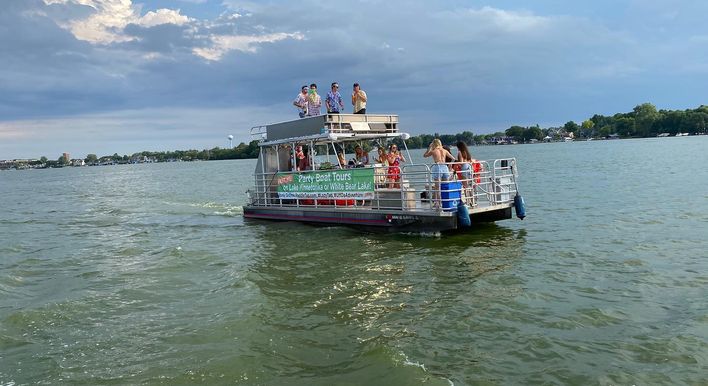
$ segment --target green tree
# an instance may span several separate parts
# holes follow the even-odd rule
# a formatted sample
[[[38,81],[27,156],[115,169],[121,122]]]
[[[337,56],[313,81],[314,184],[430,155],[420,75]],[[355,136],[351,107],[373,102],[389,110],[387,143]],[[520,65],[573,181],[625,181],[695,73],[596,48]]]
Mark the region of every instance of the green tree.
[[[91,164],[95,163],[98,159],[99,158],[95,155],[97,154],[88,154],[85,159],[85,161],[87,164]]]
[[[569,133],[571,132],[575,134],[576,133],[579,131],[579,126],[573,121],[568,121],[563,127],[564,130]]]
[[[635,107],[633,110],[635,123],[634,134],[635,135],[644,137],[657,134],[653,131],[654,124],[660,117],[655,106],[650,103],[645,103]]]
[[[598,134],[600,137],[605,138],[609,136],[611,134],[613,134],[612,129],[613,128],[609,125],[605,125],[599,129]]]
[[[592,137],[593,135],[593,129],[595,125],[595,123],[590,119],[583,121],[581,125],[581,135],[585,137]]]
[[[527,128],[527,129],[524,130],[523,137],[524,141],[527,142],[532,139],[541,140],[543,139],[544,135],[543,131],[541,129],[538,125]]]
[[[518,141],[522,141],[523,139],[525,128],[520,126],[513,126],[511,127],[505,131],[505,135],[513,138]]]
[[[474,135],[472,132],[468,131],[463,131],[463,132],[456,135],[456,140],[459,141],[463,142],[466,144],[472,144],[474,141]]]
[[[620,136],[625,137],[629,137],[634,136],[635,132],[635,120],[632,118],[626,117],[622,117],[617,119],[615,123],[615,127],[616,131]]]

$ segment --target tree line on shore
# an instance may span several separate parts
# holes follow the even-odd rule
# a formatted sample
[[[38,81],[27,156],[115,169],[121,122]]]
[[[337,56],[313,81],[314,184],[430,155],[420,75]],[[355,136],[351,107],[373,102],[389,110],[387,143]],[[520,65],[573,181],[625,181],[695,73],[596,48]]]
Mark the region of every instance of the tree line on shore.
[[[215,147],[211,149],[197,150],[155,151],[144,151],[135,153],[130,156],[116,154],[99,157],[95,154],[88,154],[85,158],[80,160],[86,165],[96,165],[119,164],[154,162],[166,162],[212,160],[242,159],[251,158],[257,158],[259,152],[258,141],[254,140],[248,144],[242,143],[232,149]],[[19,160],[14,163],[7,163],[6,168],[52,168],[76,165],[76,160],[69,159],[62,155],[56,160],[50,160],[43,156],[39,159],[35,160]]]
[[[542,128],[538,125],[526,127],[515,125],[504,131],[483,135],[475,135],[469,131],[456,134],[424,134],[412,137],[405,142],[409,148],[427,148],[434,138],[439,138],[444,145],[453,145],[459,141],[472,145],[503,143],[523,143],[535,140],[541,141],[545,138],[557,139],[571,135],[576,138],[606,138],[614,134],[622,138],[634,138],[655,137],[663,133],[674,136],[678,133],[708,134],[708,106],[702,105],[696,109],[676,110],[657,110],[652,103],[645,103],[635,107],[631,112],[615,114],[611,116],[605,116],[597,114],[579,124],[573,121],[569,121],[562,126],[556,127]],[[401,141],[395,140],[400,147]]]
[[[526,142],[532,139],[540,140],[547,136],[551,137],[573,133],[573,137],[580,138],[605,138],[613,134],[617,135],[622,138],[638,138],[655,137],[661,134],[674,135],[678,133],[707,134],[708,118],[708,106],[702,105],[696,109],[676,110],[658,110],[652,103],[644,103],[635,107],[631,112],[615,114],[611,116],[595,115],[579,124],[573,121],[569,121],[562,126],[542,129],[537,125],[529,127],[513,126],[506,130],[505,134],[520,142]]]
[[[658,110],[652,103],[644,103],[635,107],[631,112],[615,114],[611,116],[595,115],[579,124],[572,120],[559,127],[542,128],[537,125],[526,127],[515,125],[504,131],[490,134],[476,135],[470,131],[454,134],[423,134],[411,137],[405,142],[410,149],[425,148],[437,137],[443,144],[453,146],[459,141],[472,145],[518,142],[522,143],[545,138],[557,138],[570,135],[577,138],[585,138],[606,137],[615,134],[622,138],[654,137],[663,133],[670,135],[685,132],[707,134],[708,118],[708,106],[702,105],[696,109],[676,110]],[[123,163],[242,159],[258,157],[259,152],[258,141],[254,140],[247,144],[243,142],[232,148],[216,148],[200,150],[181,150],[156,152],[146,151],[135,153],[131,156],[115,154],[99,157],[91,153],[83,160],[85,164],[92,165]],[[71,165],[72,161],[61,155],[55,162],[44,157],[26,162],[26,166],[35,167],[59,167]],[[402,147],[402,139],[396,138],[392,141]],[[365,150],[370,150],[372,144],[364,144]],[[348,148],[348,152],[354,151]]]

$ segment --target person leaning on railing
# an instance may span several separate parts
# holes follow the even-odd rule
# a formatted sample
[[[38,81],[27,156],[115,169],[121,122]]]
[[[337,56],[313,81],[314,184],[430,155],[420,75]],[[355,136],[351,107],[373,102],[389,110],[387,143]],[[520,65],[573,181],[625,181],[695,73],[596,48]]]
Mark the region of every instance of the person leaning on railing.
[[[439,207],[441,203],[440,186],[441,181],[446,181],[449,177],[449,168],[445,163],[446,157],[450,157],[454,159],[450,152],[444,149],[440,140],[436,138],[432,141],[423,157],[433,157],[434,164],[431,168],[431,176],[435,184],[435,188],[433,192],[433,207]]]

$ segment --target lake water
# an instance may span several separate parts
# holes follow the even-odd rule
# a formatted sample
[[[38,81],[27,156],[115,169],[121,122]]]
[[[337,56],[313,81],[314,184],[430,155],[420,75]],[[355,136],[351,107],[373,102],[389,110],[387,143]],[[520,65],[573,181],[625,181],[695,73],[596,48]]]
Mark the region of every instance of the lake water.
[[[708,385],[708,137],[656,139],[565,143],[471,148],[477,158],[515,157],[519,160],[521,192],[526,200],[528,217],[478,227],[473,233],[454,236],[366,234],[346,228],[244,221],[241,213],[255,160],[136,165],[0,172],[0,385],[43,384],[114,385],[118,384],[375,385],[567,384],[572,385]]]

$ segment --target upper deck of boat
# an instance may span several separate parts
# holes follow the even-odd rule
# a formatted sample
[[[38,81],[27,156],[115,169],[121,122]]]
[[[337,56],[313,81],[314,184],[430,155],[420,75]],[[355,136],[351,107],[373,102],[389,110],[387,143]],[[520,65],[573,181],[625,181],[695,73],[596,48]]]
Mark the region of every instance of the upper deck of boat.
[[[261,139],[260,146],[267,146],[296,141],[312,141],[317,142],[340,141],[384,137],[396,137],[402,135],[398,131],[399,115],[383,114],[326,114],[317,116],[307,117],[289,121],[253,127],[250,134]]]

